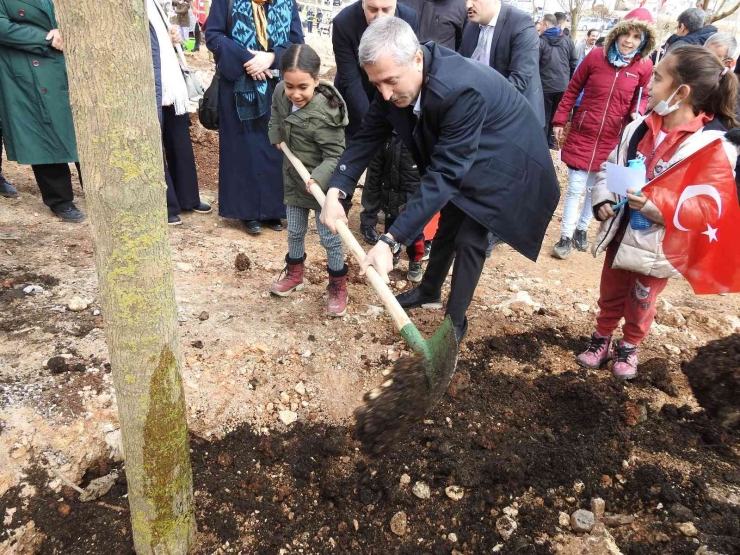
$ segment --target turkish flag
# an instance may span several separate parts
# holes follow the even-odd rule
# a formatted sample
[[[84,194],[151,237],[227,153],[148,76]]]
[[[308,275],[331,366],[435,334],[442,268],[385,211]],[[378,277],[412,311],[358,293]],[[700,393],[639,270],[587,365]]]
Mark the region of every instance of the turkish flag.
[[[721,139],[717,139],[669,169],[646,185],[642,192],[657,206],[664,218],[666,230],[663,242],[663,251],[668,260],[684,277],[691,285],[696,294],[708,294],[740,292],[740,205],[733,172],[723,147]]]

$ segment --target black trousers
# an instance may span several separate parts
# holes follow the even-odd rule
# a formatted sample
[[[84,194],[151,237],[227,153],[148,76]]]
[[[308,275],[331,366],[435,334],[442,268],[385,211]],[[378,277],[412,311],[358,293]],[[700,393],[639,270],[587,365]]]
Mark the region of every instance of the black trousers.
[[[0,175],[2,172],[2,155],[3,145],[2,128],[1,121],[0,124]]]
[[[555,143],[552,128],[552,120],[558,108],[559,104],[563,97],[564,92],[549,93],[545,92],[544,95],[544,105],[546,125],[544,129],[550,148],[555,148]]]
[[[178,215],[183,210],[195,209],[200,203],[199,191],[196,166],[189,129],[190,122],[188,113],[177,116],[173,106],[162,107],[162,128],[163,148],[166,162],[165,167],[165,176],[167,183],[167,194],[168,216]]]
[[[74,206],[71,176],[71,172],[68,164],[64,163],[56,164],[32,165],[32,168],[45,205],[55,212]],[[79,164],[75,163],[81,183],[82,183]]]
[[[485,262],[488,230],[450,202],[441,210],[437,231],[434,237],[429,261],[420,286],[424,294],[435,295],[439,293],[454,261],[451,289],[446,309],[456,327],[462,330],[466,312],[471,302]]]
[[[378,213],[381,209],[382,193],[381,186],[382,176],[371,176],[368,170],[361,200],[363,210],[360,214],[360,229],[363,230],[367,228],[376,228],[378,221]],[[376,158],[383,155],[383,151],[381,146],[381,150],[376,154]],[[371,163],[370,169],[376,164]]]
[[[195,46],[194,47],[193,51],[199,51],[201,42],[201,32],[200,23],[196,22],[194,29]]]

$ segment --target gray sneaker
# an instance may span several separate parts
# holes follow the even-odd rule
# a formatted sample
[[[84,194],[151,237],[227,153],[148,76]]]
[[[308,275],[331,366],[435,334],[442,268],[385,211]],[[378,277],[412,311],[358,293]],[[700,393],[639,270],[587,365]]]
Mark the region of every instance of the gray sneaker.
[[[589,243],[587,234],[587,230],[580,230],[576,229],[573,239],[573,243],[575,247],[578,251],[585,252],[588,250]]]
[[[572,239],[567,237],[563,236],[553,248],[552,255],[553,257],[561,259],[566,259],[570,253],[572,249],[573,243]]]
[[[422,261],[416,262],[410,261],[407,274],[407,279],[413,283],[417,283],[421,282],[423,274],[422,265]]]

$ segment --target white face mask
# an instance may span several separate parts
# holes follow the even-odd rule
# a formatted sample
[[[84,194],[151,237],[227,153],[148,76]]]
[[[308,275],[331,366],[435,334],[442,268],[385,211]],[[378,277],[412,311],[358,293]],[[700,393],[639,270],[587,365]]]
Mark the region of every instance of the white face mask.
[[[683,85],[681,85],[671,94],[667,100],[661,100],[652,110],[661,116],[665,116],[675,111],[679,108],[680,100],[671,106],[670,103],[671,101]]]

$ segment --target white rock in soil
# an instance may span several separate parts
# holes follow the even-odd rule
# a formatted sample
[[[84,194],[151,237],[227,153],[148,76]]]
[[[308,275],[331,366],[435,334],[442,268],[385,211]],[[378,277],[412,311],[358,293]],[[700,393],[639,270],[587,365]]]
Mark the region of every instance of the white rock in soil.
[[[399,536],[404,536],[407,531],[407,516],[405,512],[401,511],[394,515],[391,519],[390,523],[391,531],[395,534]]]
[[[668,344],[664,344],[664,349],[671,354],[675,355],[679,355],[682,353],[681,352],[680,348],[673,345]]]
[[[564,512],[560,511],[562,512],[559,512],[559,525],[561,528],[568,529],[570,528],[570,518],[568,514]]]
[[[454,485],[452,486],[448,486],[445,490],[446,495],[451,499],[456,501],[461,500],[464,496],[464,492],[463,488],[459,486]]]
[[[430,487],[424,482],[418,481],[413,485],[412,491],[415,496],[420,499],[429,499],[431,495]]]
[[[44,291],[43,287],[36,285],[29,285],[24,288],[23,289],[23,293],[28,295],[41,293]]]
[[[407,474],[402,474],[400,478],[400,485],[403,486],[409,485],[411,481],[411,477]]]
[[[682,523],[676,524],[676,528],[685,536],[690,537],[694,537],[698,536],[699,532],[695,526],[692,522],[686,522]]]
[[[591,309],[590,305],[583,303],[575,303],[574,306],[576,309],[582,312],[587,312]]]
[[[303,382],[300,382],[296,384],[294,388],[297,393],[302,396],[306,395],[306,390],[305,386]]]
[[[80,312],[88,308],[89,304],[86,300],[79,297],[75,296],[70,299],[67,306],[70,311],[76,312]]]
[[[512,506],[508,506],[503,509],[503,513],[515,519],[518,515],[518,509]]]
[[[507,515],[500,517],[496,522],[496,530],[506,542],[516,530],[518,526],[516,521],[511,517]]]
[[[450,542],[455,543],[458,541],[458,538],[456,534],[454,533],[449,533],[447,537],[447,538]]]
[[[297,413],[289,410],[285,410],[283,411],[279,411],[279,418],[282,423],[286,425],[289,425],[297,421],[298,415]]]
[[[591,499],[590,506],[591,510],[596,518],[600,518],[604,516],[605,510],[605,501],[602,499],[597,497]]]
[[[595,524],[595,515],[590,511],[579,509],[572,514],[570,519],[571,529],[575,532],[590,532],[593,528]]]

